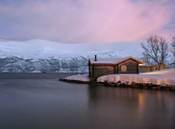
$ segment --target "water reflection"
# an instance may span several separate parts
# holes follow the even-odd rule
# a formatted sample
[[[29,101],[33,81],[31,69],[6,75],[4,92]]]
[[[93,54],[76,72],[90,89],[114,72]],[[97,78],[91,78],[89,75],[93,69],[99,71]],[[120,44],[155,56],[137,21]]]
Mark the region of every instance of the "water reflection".
[[[143,93],[139,93],[138,96],[138,105],[139,111],[140,113],[144,112],[145,102],[145,95]]]
[[[0,129],[67,129],[71,128],[80,129],[146,129],[175,129],[174,119],[175,121],[175,93],[171,92],[150,91],[122,88],[110,88],[93,85],[86,85],[66,83],[60,82],[56,80],[44,79],[11,79],[7,80],[0,80]]]
[[[88,89],[89,91],[89,107],[90,111],[93,111],[93,118],[91,119],[98,119],[103,120],[104,127],[106,124],[110,127],[111,126],[118,126],[122,128],[137,127],[162,128],[162,129],[167,128],[171,128],[175,127],[174,121],[175,119],[175,98],[174,100],[175,94],[171,92],[152,91],[140,90],[136,89],[118,88],[112,88],[100,87],[91,85]],[[110,120],[117,124],[111,124],[111,122],[107,123],[104,122]]]

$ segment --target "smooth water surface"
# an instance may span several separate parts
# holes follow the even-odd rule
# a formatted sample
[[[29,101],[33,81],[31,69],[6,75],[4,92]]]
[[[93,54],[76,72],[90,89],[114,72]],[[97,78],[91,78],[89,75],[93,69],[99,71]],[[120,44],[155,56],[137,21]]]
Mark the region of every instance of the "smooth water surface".
[[[73,84],[60,82],[55,78],[36,79],[0,79],[0,129],[175,129],[175,92],[155,91],[150,91],[134,89],[120,88],[109,88],[97,86],[82,84]]]

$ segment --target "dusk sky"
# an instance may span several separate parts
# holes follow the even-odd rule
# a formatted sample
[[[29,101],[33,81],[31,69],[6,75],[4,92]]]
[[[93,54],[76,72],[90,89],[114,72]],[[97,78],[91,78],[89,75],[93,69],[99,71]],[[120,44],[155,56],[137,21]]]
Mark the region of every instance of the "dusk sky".
[[[146,38],[151,35],[158,34],[163,35],[168,37],[174,35],[175,23],[175,0],[0,0],[0,39],[3,40],[31,40],[35,39],[50,40],[66,43],[91,43],[124,42],[134,42],[142,40]]]

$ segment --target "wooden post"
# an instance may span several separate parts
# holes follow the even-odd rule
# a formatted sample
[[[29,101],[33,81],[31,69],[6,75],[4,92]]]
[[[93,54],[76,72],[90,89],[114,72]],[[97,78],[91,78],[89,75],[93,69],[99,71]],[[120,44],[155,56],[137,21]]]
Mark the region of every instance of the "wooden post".
[[[94,64],[92,64],[92,76],[94,79],[94,73],[95,67],[94,69]]]
[[[89,58],[88,63],[89,72],[88,70],[89,74],[89,77],[91,77],[91,62]]]
[[[119,65],[117,63],[117,72],[116,72],[118,75],[119,71]]]
[[[138,75],[139,73],[139,64],[137,62],[137,71],[136,71]]]
[[[97,61],[97,55],[95,55],[95,57],[94,61]]]

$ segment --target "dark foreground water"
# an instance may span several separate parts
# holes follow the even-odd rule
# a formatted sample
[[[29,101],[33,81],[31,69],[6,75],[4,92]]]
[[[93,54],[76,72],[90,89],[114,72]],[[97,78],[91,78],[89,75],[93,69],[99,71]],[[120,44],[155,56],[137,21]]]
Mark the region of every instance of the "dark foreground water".
[[[78,84],[74,84],[59,82],[56,75],[52,77],[40,77],[32,75],[24,75],[28,76],[23,79],[17,79],[25,76],[17,75],[13,78],[6,79],[1,74],[0,85],[0,129],[175,129],[175,92],[155,91],[150,91],[134,89],[116,88],[111,88],[91,86]]]

